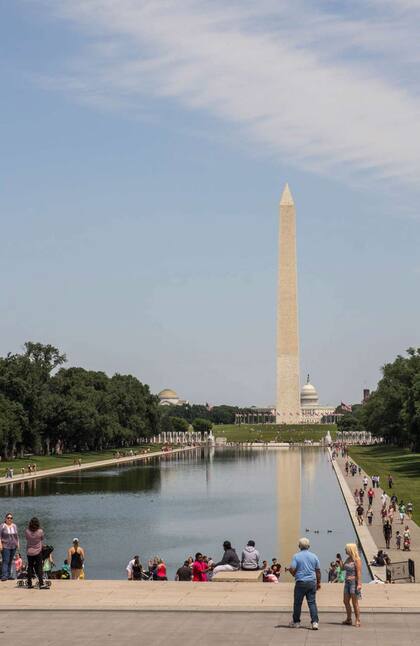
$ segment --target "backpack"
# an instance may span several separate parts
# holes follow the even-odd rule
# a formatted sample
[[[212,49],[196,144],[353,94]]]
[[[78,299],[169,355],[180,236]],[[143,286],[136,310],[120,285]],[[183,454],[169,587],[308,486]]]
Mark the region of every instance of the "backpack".
[[[48,558],[53,551],[54,551],[54,547],[50,545],[44,545],[43,544],[41,553],[43,561]]]

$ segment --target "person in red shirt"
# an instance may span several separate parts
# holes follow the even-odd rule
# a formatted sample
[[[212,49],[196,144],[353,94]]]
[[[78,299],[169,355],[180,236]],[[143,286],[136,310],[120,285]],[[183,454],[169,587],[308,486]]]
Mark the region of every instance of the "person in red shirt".
[[[208,565],[204,562],[202,553],[196,553],[195,558],[192,569],[193,577],[193,582],[205,582],[208,580],[207,573],[209,570]]]
[[[167,581],[166,565],[162,559],[159,559],[156,572],[156,576],[158,581]]]

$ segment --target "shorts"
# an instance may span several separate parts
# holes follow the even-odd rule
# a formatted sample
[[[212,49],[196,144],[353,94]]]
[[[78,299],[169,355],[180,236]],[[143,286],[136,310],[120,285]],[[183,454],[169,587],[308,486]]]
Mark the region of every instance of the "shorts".
[[[357,594],[356,593],[356,580],[347,579],[344,584],[344,594],[353,595]]]

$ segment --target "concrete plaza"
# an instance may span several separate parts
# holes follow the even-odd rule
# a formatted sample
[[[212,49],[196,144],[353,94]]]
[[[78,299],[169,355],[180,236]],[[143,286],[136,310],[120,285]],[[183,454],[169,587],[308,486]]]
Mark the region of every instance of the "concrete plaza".
[[[293,603],[294,583],[281,583],[277,585],[266,583],[215,582],[211,583],[154,582],[150,581],[143,582],[108,580],[52,581],[52,589],[43,591],[16,587],[15,581],[1,583],[0,611],[16,610],[59,611],[65,610],[80,611],[167,611],[210,612],[231,611],[246,613],[282,611],[289,611]],[[367,584],[363,586],[362,611],[367,612],[407,613],[420,611],[420,584],[397,585]],[[316,596],[320,612],[343,612],[343,585],[324,583]]]
[[[370,645],[381,646],[413,646],[420,642],[420,614],[378,614],[362,615],[362,627],[358,628],[341,625],[343,613],[320,613],[320,631],[311,631],[308,616],[302,615],[302,629],[289,629],[290,613],[278,612],[262,613],[206,612],[134,612],[62,611],[56,612],[28,611],[24,613],[16,610],[2,613],[1,633],[5,640],[17,646],[26,645],[29,641],[49,646],[56,645],[67,646],[71,644],[123,646],[134,644],[188,646],[215,646],[213,644],[247,646],[304,646],[315,645],[366,646]]]

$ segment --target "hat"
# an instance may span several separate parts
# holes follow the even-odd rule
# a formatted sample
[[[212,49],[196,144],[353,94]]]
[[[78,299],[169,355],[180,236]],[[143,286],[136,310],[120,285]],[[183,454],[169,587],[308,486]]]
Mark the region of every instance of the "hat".
[[[78,538],[74,538],[72,542],[74,543],[75,542],[79,542],[79,539]]]

